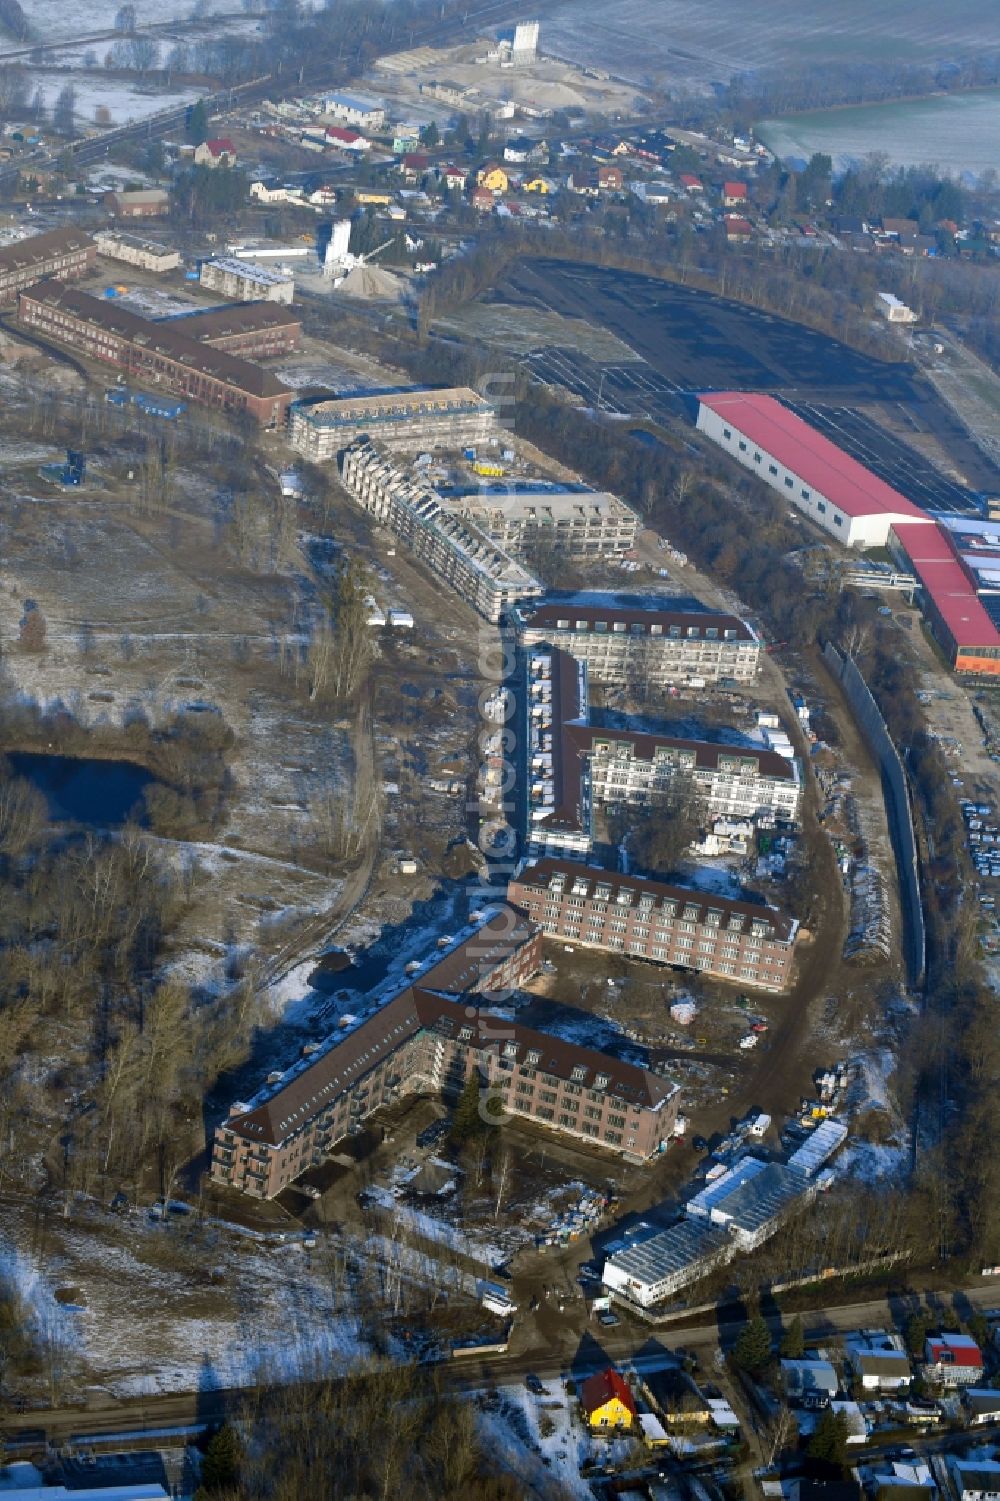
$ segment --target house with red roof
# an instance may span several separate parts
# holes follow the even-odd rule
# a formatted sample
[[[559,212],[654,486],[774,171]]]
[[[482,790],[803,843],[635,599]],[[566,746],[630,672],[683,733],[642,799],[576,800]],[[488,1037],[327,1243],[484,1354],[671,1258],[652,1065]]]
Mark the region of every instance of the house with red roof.
[[[957,1333],[943,1333],[926,1337],[924,1354],[924,1374],[927,1380],[948,1386],[973,1385],[981,1380],[984,1368],[983,1356],[976,1342],[971,1336]]]
[[[211,167],[236,167],[238,158],[236,148],[230,138],[217,138],[204,141],[194,149],[194,163]]]
[[[748,192],[746,184],[736,181],[725,181],[722,186],[722,193],[723,207],[745,210],[748,200]]]
[[[631,1389],[619,1372],[610,1366],[604,1371],[593,1375],[584,1382],[580,1390],[580,1400],[582,1411],[592,1431],[603,1432],[631,1429],[636,1422],[637,1408]]]
[[[753,237],[753,227],[746,218],[735,214],[725,214],[724,219],[724,224],[727,241],[731,243],[744,243]]]
[[[689,193],[700,193],[704,192],[704,186],[700,179],[689,173],[682,173],[680,176],[680,181],[683,188]]]
[[[448,191],[463,191],[467,185],[468,175],[465,170],[453,164],[449,164],[439,169],[439,177]]]

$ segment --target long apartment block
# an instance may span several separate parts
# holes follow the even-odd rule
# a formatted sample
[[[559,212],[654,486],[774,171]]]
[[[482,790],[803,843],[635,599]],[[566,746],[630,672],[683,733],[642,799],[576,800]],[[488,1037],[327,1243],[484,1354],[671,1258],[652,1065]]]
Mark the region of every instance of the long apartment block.
[[[357,1027],[314,1050],[291,1069],[273,1077],[253,1101],[234,1104],[213,1137],[212,1180],[261,1198],[272,1198],[308,1168],[328,1158],[338,1141],[357,1129],[373,1111],[412,1091],[457,1096],[474,1068],[505,1114],[521,1117],[638,1160],[664,1150],[674,1132],[679,1106],[679,1086],[642,1068],[521,1025],[471,1002],[510,991],[535,973],[541,964],[542,930],[507,907],[455,941],[449,950]]]
[[[333,459],[345,448],[365,436],[388,448],[416,449],[423,446],[454,448],[487,442],[497,431],[496,406],[468,388],[433,389],[403,388],[386,393],[323,398],[295,403],[290,413],[289,432],[291,445],[307,458],[315,462]]]
[[[586,664],[591,681],[612,686],[664,686],[697,683],[716,684],[725,679],[742,685],[753,681],[759,671],[761,644],[753,629],[738,617],[727,613],[675,608],[662,599],[630,596],[587,594],[563,599],[551,598],[528,602],[516,612],[522,641],[528,648],[548,641]]]
[[[526,654],[527,787],[527,838],[532,852],[564,856],[585,855],[591,850],[594,806],[633,807],[654,804],[673,785],[677,772],[689,774],[706,816],[795,821],[801,796],[801,777],[797,761],[758,745],[732,745],[590,724],[587,664],[548,643],[530,648]]]
[[[524,868],[508,885],[508,899],[551,938],[704,973],[747,986],[782,992],[790,983],[798,925],[795,920],[767,906],[720,897],[687,888],[601,870],[576,862],[546,858]]]
[[[418,558],[485,619],[496,624],[517,600],[542,593],[542,586],[532,574],[471,523],[449,512],[434,493],[391,463],[371,442],[359,442],[346,449],[340,456],[340,472],[345,489],[373,519],[391,531]]]

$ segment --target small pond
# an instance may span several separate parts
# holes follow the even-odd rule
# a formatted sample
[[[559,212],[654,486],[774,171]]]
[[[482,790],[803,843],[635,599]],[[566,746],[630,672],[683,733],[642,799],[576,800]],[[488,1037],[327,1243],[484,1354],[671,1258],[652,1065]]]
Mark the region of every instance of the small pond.
[[[155,780],[151,773],[134,762],[70,757],[31,752],[14,752],[6,757],[14,775],[30,781],[46,798],[50,819],[55,822],[70,821],[101,828],[123,824],[131,813],[139,822],[144,822],[143,792]]]

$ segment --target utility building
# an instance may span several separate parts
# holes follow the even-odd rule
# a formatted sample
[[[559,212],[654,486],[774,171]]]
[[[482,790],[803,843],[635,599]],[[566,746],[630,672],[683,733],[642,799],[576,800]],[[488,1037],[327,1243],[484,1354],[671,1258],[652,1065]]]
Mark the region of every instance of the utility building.
[[[894,522],[933,523],[923,511],[771,396],[723,392],[700,396],[697,427],[740,464],[750,470],[845,547],[870,548],[885,546]]]

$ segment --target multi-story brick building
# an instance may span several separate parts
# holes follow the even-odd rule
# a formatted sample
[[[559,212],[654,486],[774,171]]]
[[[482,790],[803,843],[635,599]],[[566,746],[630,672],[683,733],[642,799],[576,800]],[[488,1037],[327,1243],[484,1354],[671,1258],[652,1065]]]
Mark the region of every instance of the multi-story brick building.
[[[296,402],[291,411],[289,428],[291,445],[314,463],[332,459],[361,437],[369,437],[387,447],[417,451],[425,447],[458,448],[487,442],[496,432],[496,410],[494,405],[469,388],[420,389],[403,388],[370,396],[354,395]]]
[[[498,1122],[507,1114],[524,1117],[631,1156],[645,1158],[666,1147],[676,1123],[679,1100],[678,1086],[635,1066],[524,1027],[471,1003],[471,998],[507,992],[536,972],[541,960],[541,930],[507,907],[458,940],[414,981],[353,1030],[315,1051],[282,1075],[274,1075],[254,1101],[235,1104],[213,1137],[212,1180],[260,1197],[272,1197],[308,1167],[325,1159],[337,1141],[357,1128],[370,1113],[411,1090],[457,1095],[473,1068],[496,1101]]]
[[[798,922],[769,907],[645,879],[608,872],[575,862],[546,858],[524,868],[508,885],[508,899],[553,938],[713,975],[737,983],[777,991],[786,990],[791,978]]]
[[[445,510],[436,494],[394,466],[370,443],[358,442],[341,453],[340,471],[344,486],[361,507],[388,529],[484,618],[496,624],[518,599],[541,593],[540,582],[471,523]]]
[[[689,776],[706,816],[795,820],[802,790],[798,762],[756,744],[732,745],[590,724],[586,664],[549,644],[531,647],[526,655],[528,738],[527,836],[530,849],[557,855],[587,854],[591,848],[593,807],[613,808],[652,805],[674,785],[678,773]]]
[[[46,278],[54,278],[65,281],[86,275],[95,268],[97,251],[93,240],[85,232],[68,228],[55,230],[0,247],[0,304],[14,304],[20,290]]]
[[[547,641],[586,663],[591,681],[614,686],[663,686],[693,682],[716,683],[725,678],[741,684],[753,681],[759,668],[760,642],[750,626],[735,616],[717,612],[672,608],[667,600],[609,594],[602,597],[591,595],[529,602],[516,612],[522,640],[528,648]]]
[[[302,330],[301,315],[282,305],[265,302],[233,303],[225,307],[187,314],[171,320],[175,328],[209,346],[246,359],[253,360],[282,356],[300,348]]]
[[[444,494],[445,502],[490,535],[505,550],[522,559],[537,544],[553,544],[568,557],[580,561],[625,554],[634,547],[640,524],[637,514],[615,495],[589,490],[583,487],[504,485],[502,481],[473,491]]]
[[[200,404],[251,415],[261,426],[275,426],[283,421],[293,394],[279,379],[250,362],[199,341],[170,324],[151,322],[126,309],[50,280],[18,294],[18,322],[30,330],[81,352],[85,357],[106,363],[143,382]]]

